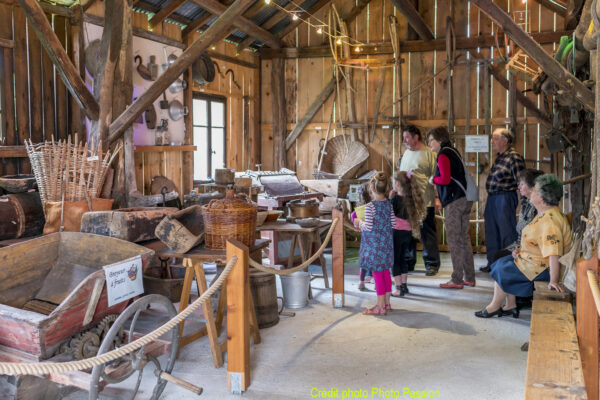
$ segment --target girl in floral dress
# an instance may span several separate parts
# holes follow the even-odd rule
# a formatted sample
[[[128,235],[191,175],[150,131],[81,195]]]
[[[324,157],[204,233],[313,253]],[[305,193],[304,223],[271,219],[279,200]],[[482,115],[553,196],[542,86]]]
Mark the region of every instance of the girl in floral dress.
[[[391,290],[391,277],[389,269],[393,263],[393,245],[392,230],[396,222],[391,203],[387,200],[386,195],[388,184],[388,178],[383,172],[379,172],[370,180],[369,189],[373,200],[365,206],[365,217],[364,221],[359,218],[355,219],[354,224],[362,231],[361,244],[359,254],[359,267],[369,270],[373,273],[377,295],[377,305],[367,309],[362,313],[374,315],[386,315],[387,310],[391,310],[390,300]]]

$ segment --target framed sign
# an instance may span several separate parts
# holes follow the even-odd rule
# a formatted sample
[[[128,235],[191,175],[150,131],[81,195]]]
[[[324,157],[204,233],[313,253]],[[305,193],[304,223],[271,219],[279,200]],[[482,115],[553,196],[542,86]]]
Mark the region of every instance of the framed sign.
[[[470,153],[485,152],[489,152],[489,137],[486,135],[465,135],[465,152]]]
[[[144,291],[143,287],[142,264],[141,256],[137,256],[114,264],[108,265],[104,267],[108,298],[108,306],[110,307],[123,301],[127,300],[143,293]]]

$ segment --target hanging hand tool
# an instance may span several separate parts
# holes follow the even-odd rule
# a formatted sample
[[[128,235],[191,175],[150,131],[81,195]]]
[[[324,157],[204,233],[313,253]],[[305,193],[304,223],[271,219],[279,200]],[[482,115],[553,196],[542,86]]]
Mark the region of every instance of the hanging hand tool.
[[[134,61],[137,65],[137,70],[141,77],[146,80],[152,80],[152,74],[150,70],[145,66],[142,63],[142,58],[139,54],[134,57]]]

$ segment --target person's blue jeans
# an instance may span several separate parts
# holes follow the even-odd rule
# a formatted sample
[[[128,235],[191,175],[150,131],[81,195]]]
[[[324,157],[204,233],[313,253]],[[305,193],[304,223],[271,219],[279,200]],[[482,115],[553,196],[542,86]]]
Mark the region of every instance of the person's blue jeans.
[[[488,195],[484,214],[485,228],[485,240],[488,264],[491,266],[494,260],[494,255],[499,251],[505,248],[517,240],[516,223],[516,210],[518,203],[518,194],[514,191],[512,192],[504,192],[497,194]]]

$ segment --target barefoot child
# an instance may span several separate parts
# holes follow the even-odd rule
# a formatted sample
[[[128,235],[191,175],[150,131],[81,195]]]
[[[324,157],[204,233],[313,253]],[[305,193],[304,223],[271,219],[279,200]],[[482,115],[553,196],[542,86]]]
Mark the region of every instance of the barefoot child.
[[[395,216],[395,225],[393,231],[393,244],[394,250],[393,277],[396,290],[390,294],[395,297],[402,297],[409,293],[407,285],[407,279],[409,266],[407,262],[406,252],[410,250],[410,246],[412,241],[412,237],[419,238],[421,224],[426,215],[425,203],[423,198],[423,194],[416,181],[412,180],[412,171],[406,172],[400,171],[395,174],[394,179],[393,189],[390,193],[390,198]]]
[[[377,294],[377,304],[371,308],[367,308],[363,313],[375,315],[386,315],[387,310],[391,310],[390,300],[391,286],[391,278],[389,270],[393,259],[392,229],[395,224],[395,217],[390,203],[386,198],[386,192],[388,184],[388,177],[382,172],[378,172],[370,181],[369,189],[373,200],[365,206],[365,219],[356,218],[354,222],[355,226],[361,229],[362,233],[359,255],[359,267],[372,271],[375,282],[375,286]]]

